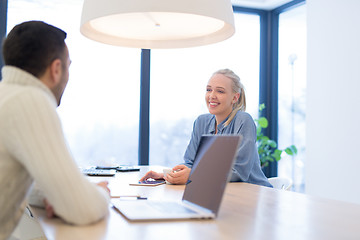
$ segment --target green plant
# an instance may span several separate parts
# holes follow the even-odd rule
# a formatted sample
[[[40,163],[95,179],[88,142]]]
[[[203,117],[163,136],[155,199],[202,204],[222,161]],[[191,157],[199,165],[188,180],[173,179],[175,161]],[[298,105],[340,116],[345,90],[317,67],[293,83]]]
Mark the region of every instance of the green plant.
[[[268,127],[268,120],[264,117],[259,117],[259,118],[254,120],[257,124],[257,142],[258,152],[262,168],[263,167],[269,166],[269,162],[278,161],[281,159],[281,156],[283,152],[291,156],[295,156],[297,153],[297,149],[295,145],[292,145],[288,147],[283,150],[282,149],[278,149],[277,144],[276,142],[272,140],[268,137],[264,135],[262,129],[264,129]],[[261,111],[265,108],[265,104],[260,104],[259,109],[259,116],[260,116]]]

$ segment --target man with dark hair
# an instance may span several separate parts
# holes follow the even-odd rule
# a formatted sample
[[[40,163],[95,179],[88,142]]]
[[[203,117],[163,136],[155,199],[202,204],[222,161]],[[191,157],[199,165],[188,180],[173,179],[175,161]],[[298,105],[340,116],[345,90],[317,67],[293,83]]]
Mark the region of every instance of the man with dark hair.
[[[66,45],[64,41],[66,37],[66,33],[60,29],[54,27],[50,27],[42,22],[38,21],[29,22],[17,25],[8,35],[3,44],[3,51],[4,61],[6,65],[17,67],[33,75],[38,78],[42,75],[54,59],[61,59],[65,64],[66,60],[66,50],[65,52]]]
[[[28,21],[14,27],[3,42],[3,56],[5,64],[2,70],[3,79],[0,83],[0,207],[0,239],[7,239],[15,228],[24,210],[27,196],[34,181],[44,194],[55,214],[71,224],[87,224],[96,222],[108,214],[109,190],[105,181],[96,185],[88,181],[79,170],[67,146],[56,110],[68,81],[70,61],[68,49],[65,43],[66,32],[40,21]]]

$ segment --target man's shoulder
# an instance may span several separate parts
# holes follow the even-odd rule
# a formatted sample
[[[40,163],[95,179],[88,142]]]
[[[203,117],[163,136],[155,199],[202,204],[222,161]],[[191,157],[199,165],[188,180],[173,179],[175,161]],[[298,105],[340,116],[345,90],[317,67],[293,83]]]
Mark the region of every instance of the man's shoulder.
[[[35,87],[29,86],[18,86],[20,87],[15,87],[10,90],[9,93],[9,97],[13,98],[14,99],[28,99],[29,101],[39,99],[46,97],[46,94],[40,89]]]
[[[0,101],[4,107],[5,105],[9,106],[10,105],[14,107],[20,105],[24,106],[37,105],[37,106],[46,104],[51,102],[50,98],[47,95],[44,91],[35,87],[27,86],[10,86],[4,91],[2,91],[6,89],[0,89],[3,94],[2,93],[0,97]]]

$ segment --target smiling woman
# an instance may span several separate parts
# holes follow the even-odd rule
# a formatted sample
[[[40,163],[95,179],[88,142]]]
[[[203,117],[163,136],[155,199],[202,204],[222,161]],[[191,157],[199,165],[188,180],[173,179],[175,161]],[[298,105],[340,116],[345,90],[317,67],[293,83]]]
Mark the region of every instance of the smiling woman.
[[[223,69],[215,72],[208,81],[205,98],[209,113],[200,115],[194,122],[192,134],[184,156],[184,163],[171,168],[174,172],[166,175],[152,171],[146,173],[142,180],[150,178],[159,179],[163,178],[167,181],[173,184],[186,184],[189,178],[190,172],[195,163],[196,156],[201,143],[201,137],[205,135],[242,135],[242,140],[236,151],[236,158],[232,168],[230,181],[235,182],[244,182],[271,187],[261,168],[256,143],[256,127],[254,121],[249,114],[243,111],[246,107],[244,89],[239,77],[232,71],[228,69]],[[223,161],[219,157],[218,161]]]
[[[171,167],[175,164],[183,162],[184,153],[190,138],[194,119],[200,114],[208,112],[204,99],[204,91],[211,73],[222,68],[229,68],[238,73],[246,88],[247,100],[247,111],[256,119],[258,111],[259,97],[259,16],[248,14],[241,14],[234,12],[236,31],[234,36],[227,40],[219,43],[195,48],[162,50],[152,50],[151,68],[150,121],[150,163]]]

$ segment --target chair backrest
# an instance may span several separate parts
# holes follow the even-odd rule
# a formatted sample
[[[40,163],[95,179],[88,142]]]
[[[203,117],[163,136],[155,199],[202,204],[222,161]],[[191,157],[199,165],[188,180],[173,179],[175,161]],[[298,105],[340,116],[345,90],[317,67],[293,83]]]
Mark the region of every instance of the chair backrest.
[[[38,240],[47,240],[47,237],[46,237],[40,224],[37,220],[36,216],[34,216],[29,205],[25,209],[20,221],[17,226],[8,240],[25,240],[23,239],[31,240],[29,239]]]
[[[290,189],[292,185],[292,180],[288,178],[284,177],[273,177],[268,179],[271,185],[272,184],[275,189],[290,190]]]

